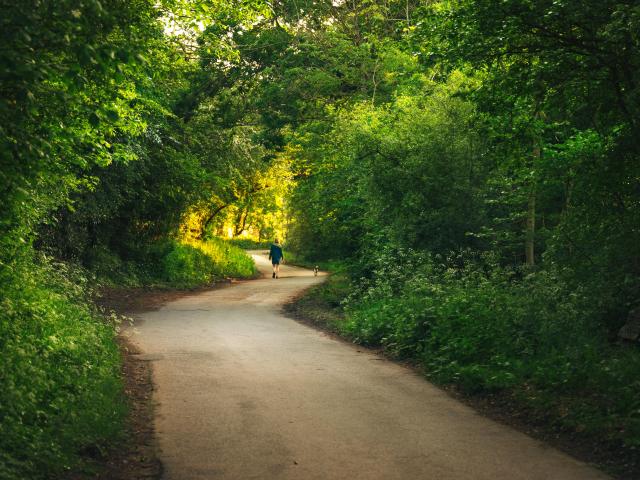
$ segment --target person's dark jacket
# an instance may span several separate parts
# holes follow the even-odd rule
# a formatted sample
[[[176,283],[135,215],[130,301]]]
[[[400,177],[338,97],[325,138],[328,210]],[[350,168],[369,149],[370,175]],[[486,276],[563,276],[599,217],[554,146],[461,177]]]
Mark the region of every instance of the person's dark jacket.
[[[270,248],[269,258],[272,262],[274,264],[280,263],[284,256],[283,253],[281,246],[277,244],[272,244]]]

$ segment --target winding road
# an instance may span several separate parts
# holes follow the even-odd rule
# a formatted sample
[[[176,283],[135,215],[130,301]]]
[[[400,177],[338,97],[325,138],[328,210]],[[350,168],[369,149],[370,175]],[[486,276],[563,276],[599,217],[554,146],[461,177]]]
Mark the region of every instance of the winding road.
[[[481,416],[450,397],[408,369],[289,319],[280,312],[282,304],[304,289],[323,280],[308,270],[284,265],[280,279],[271,279],[267,257],[255,252],[254,259],[265,276],[261,279],[241,282],[225,288],[199,293],[171,302],[159,310],[138,315],[140,323],[127,333],[153,367],[156,409],[155,424],[165,480],[264,480],[279,479],[312,480],[356,479],[369,480],[586,480],[607,479],[606,475],[508,427]]]

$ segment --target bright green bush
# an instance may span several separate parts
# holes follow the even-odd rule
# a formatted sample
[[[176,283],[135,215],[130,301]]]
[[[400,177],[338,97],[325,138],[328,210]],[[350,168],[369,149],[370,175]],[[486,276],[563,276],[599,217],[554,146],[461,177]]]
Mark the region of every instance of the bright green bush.
[[[213,271],[214,275],[221,277],[248,278],[256,275],[256,267],[251,257],[242,249],[226,241],[217,238],[213,238],[205,241],[194,241],[189,243],[192,247],[196,248],[213,260],[216,266]]]
[[[0,356],[2,363],[0,374],[0,479],[31,479],[57,477],[78,463],[80,452],[99,450],[117,437],[121,431],[125,408],[120,377],[120,357],[115,339],[116,329],[113,321],[108,321],[88,306],[87,282],[80,272],[71,270],[65,265],[44,259],[34,260],[27,258],[15,262],[1,273],[2,291],[0,299]]]
[[[162,258],[162,278],[173,286],[192,287],[209,283],[215,280],[228,277],[241,278],[249,278],[255,275],[256,269],[252,259],[241,249],[225,241],[216,238],[205,241],[191,241],[187,243],[172,242],[171,250]]]
[[[167,239],[143,246],[131,251],[131,259],[126,261],[104,247],[95,248],[91,252],[87,264],[103,284],[122,286],[149,286],[190,288],[210,284],[215,281],[226,277],[241,278],[249,278],[255,275],[256,271],[253,261],[242,249],[224,240],[215,238],[204,241],[195,241],[182,242]]]
[[[192,246],[176,243],[173,248],[162,260],[163,278],[172,285],[189,287],[209,283],[213,281],[216,267],[214,260],[199,249]]]
[[[241,249],[251,250],[252,249],[268,249],[273,241],[271,240],[266,240],[258,241],[246,238],[236,237],[225,241]]]
[[[346,263],[342,260],[318,260],[316,259],[312,260],[302,253],[289,249],[286,244],[284,247],[285,258],[287,263],[300,266],[311,269],[317,266],[324,271],[329,271],[333,273],[341,272],[345,271]]]
[[[2,363],[0,374],[0,479],[14,479],[59,477],[78,463],[83,453],[99,451],[112,443],[121,434],[126,409],[122,389],[115,321],[106,319],[91,307],[90,278],[85,270],[44,258],[34,259],[26,255],[0,271],[0,356]],[[255,274],[254,262],[240,248],[218,239],[185,244],[174,241],[162,241],[133,253],[135,259],[125,261],[104,247],[96,247],[89,254],[87,263],[103,282],[118,285],[135,285],[154,284],[167,286],[192,287],[230,276],[247,278]]]

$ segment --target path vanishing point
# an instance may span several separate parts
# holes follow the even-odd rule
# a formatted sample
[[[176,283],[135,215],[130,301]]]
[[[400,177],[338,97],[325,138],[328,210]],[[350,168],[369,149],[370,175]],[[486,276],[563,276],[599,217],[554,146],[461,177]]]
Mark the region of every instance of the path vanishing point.
[[[229,287],[196,294],[169,303],[159,310],[138,315],[138,325],[126,332],[152,364],[155,387],[155,425],[165,480],[270,480],[274,479],[309,480],[592,480],[609,478],[605,474],[513,429],[483,417],[452,398],[409,369],[287,318],[281,311],[282,304],[306,288],[323,280],[308,270],[284,265],[280,279],[271,279],[267,257],[257,253],[253,256],[265,278],[240,282]]]

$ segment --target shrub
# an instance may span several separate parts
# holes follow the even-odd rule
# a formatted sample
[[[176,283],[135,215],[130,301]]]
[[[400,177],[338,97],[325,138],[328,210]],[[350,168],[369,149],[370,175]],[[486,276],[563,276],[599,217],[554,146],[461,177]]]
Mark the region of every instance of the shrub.
[[[0,265],[0,356],[2,363],[0,374],[0,479],[57,478],[78,464],[83,453],[100,451],[120,436],[126,411],[121,382],[120,357],[116,340],[116,321],[106,318],[92,307],[90,284],[94,282],[87,272],[79,267],[25,254],[8,265]],[[103,282],[119,285],[161,284],[167,286],[194,287],[226,276],[249,277],[255,274],[254,261],[240,249],[221,240],[184,244],[173,241],[164,241],[140,248],[132,254],[134,258],[125,261],[104,247],[97,246],[87,254],[87,263]]]
[[[346,317],[339,327],[340,331],[357,342],[383,347],[393,356],[414,358],[424,364],[429,376],[440,382],[457,384],[468,391],[494,391],[510,389],[525,403],[555,418],[559,424],[577,430],[608,435],[635,446],[640,442],[640,412],[637,400],[640,396],[640,382],[635,378],[640,365],[640,355],[636,350],[610,345],[606,340],[606,325],[600,305],[592,303],[589,291],[568,284],[563,273],[549,269],[536,271],[518,270],[499,266],[490,255],[481,257],[466,253],[445,259],[412,252],[387,249],[374,259],[371,278],[360,280],[359,287],[344,303]]]
[[[120,258],[116,253],[101,245],[86,250],[84,265],[99,278],[104,284],[112,286],[129,286],[134,287],[146,283],[149,273],[144,263],[133,261],[126,261]]]
[[[227,241],[217,238],[213,238],[205,241],[195,241],[189,242],[189,245],[198,249],[213,260],[216,266],[213,271],[214,275],[220,277],[249,278],[255,275],[257,270],[252,258],[243,250],[237,246]]]
[[[339,260],[324,260],[310,259],[305,255],[293,250],[289,249],[287,244],[284,248],[286,262],[293,265],[296,265],[311,269],[317,266],[324,271],[329,271],[333,273],[342,272],[346,270],[346,262]]]
[[[214,278],[214,271],[216,267],[214,260],[199,249],[192,246],[176,243],[173,248],[162,260],[163,279],[175,286],[188,287],[206,284],[212,282]]]
[[[161,261],[162,269],[161,278],[172,286],[185,287],[193,287],[210,283],[217,279],[229,277],[240,278],[249,278],[255,275],[256,269],[252,259],[241,249],[221,239],[214,238],[204,241],[193,240],[184,243],[170,242],[170,248]]]
[[[256,249],[268,249],[273,241],[271,240],[267,240],[257,241],[252,239],[239,237],[236,237],[225,241],[241,249],[249,250]]]
[[[99,450],[119,435],[125,412],[120,375],[120,359],[115,337],[115,325],[90,308],[87,298],[87,282],[81,271],[44,259],[21,258],[1,273],[2,295],[0,299],[0,355],[3,361],[0,376],[0,478],[12,479],[39,478],[58,476],[78,463],[80,451]]]
[[[104,247],[93,249],[87,263],[89,267],[99,278],[102,283],[121,286],[151,286],[189,288],[210,284],[215,281],[226,277],[243,278],[252,277],[256,272],[253,260],[242,250],[233,244],[216,238],[203,241],[190,241],[182,242],[167,239],[158,241],[148,245],[139,246],[130,252],[131,259],[126,261]]]

